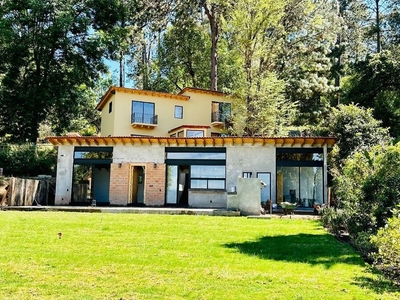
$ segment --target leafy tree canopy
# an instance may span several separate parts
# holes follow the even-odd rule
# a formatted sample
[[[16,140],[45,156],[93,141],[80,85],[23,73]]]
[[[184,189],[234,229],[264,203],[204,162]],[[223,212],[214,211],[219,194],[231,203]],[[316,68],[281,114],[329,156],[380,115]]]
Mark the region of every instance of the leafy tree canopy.
[[[338,166],[346,160],[352,153],[367,150],[376,145],[383,145],[390,142],[389,130],[381,127],[381,121],[374,119],[372,110],[361,107],[354,104],[346,105],[341,104],[337,108],[333,108],[331,116],[327,121],[328,134],[335,136],[337,140],[334,153],[334,160]]]
[[[53,118],[57,120],[60,128],[65,128],[78,112],[79,108],[86,105],[86,98],[82,96],[81,85],[91,86],[99,71],[104,71],[105,67],[102,62],[102,57],[104,53],[97,36],[92,34],[90,29],[92,24],[92,12],[85,1],[35,1],[31,0],[19,1],[12,1],[4,0],[0,9],[0,26],[2,33],[2,40],[0,44],[0,69],[3,74],[1,83],[0,106],[2,113],[0,119],[0,134],[11,133],[11,139],[18,142],[27,141],[35,142],[38,136],[39,125],[51,113]]]

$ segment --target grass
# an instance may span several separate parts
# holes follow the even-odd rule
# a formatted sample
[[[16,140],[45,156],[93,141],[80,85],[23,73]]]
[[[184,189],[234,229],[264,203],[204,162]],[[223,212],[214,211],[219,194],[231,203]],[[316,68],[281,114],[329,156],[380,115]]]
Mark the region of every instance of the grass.
[[[0,299],[253,299],[399,299],[400,292],[368,268],[352,248],[337,241],[322,228],[318,221],[291,219],[258,219],[194,216],[44,212],[26,212],[0,211]]]

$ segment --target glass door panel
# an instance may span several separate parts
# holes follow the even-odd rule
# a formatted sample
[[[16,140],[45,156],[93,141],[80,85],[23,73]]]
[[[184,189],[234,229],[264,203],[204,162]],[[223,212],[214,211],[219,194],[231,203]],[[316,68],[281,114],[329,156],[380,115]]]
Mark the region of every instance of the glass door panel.
[[[282,200],[286,202],[294,203],[298,203],[299,187],[299,167],[277,167],[277,178],[281,181],[280,183],[281,187],[280,187],[282,195]]]
[[[169,204],[175,204],[177,203],[178,189],[178,166],[176,165],[171,165],[167,166],[167,186],[166,203]]]
[[[303,207],[312,207],[314,203],[322,203],[323,195],[323,182],[322,177],[323,171],[322,167],[300,167],[300,194]]]
[[[261,189],[261,202],[265,202],[270,199],[271,199],[271,173],[267,172],[260,172],[258,173],[257,174],[257,178],[258,178],[266,184],[266,187]]]

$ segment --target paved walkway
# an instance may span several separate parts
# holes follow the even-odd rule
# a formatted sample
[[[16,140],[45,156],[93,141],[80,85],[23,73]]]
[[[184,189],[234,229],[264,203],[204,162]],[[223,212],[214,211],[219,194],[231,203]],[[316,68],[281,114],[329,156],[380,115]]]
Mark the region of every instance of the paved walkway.
[[[0,209],[3,210],[26,211],[59,211],[76,212],[99,213],[125,213],[148,214],[159,214],[182,215],[201,215],[224,216],[240,216],[240,211],[232,211],[223,209],[201,208],[178,208],[156,207],[108,207],[76,206],[1,206]]]
[[[203,208],[181,208],[159,207],[107,207],[77,206],[0,206],[0,210],[27,211],[54,211],[75,212],[98,213],[123,213],[146,214],[159,214],[182,215],[198,215],[221,216],[241,216],[240,211],[235,211],[223,209]],[[283,215],[283,213],[279,211],[274,211],[273,214],[257,215],[246,217],[265,219],[272,218],[295,219],[319,219],[321,216],[313,214],[313,212],[298,211],[291,215]]]

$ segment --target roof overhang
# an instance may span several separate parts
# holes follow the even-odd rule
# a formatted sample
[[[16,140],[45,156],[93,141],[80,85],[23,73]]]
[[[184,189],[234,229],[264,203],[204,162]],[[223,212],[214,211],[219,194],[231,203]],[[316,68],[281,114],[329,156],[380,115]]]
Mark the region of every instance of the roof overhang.
[[[99,102],[96,107],[97,110],[101,111],[106,104],[112,96],[116,94],[116,92],[119,92],[127,94],[145,95],[157,97],[162,98],[167,98],[179,100],[188,101],[191,97],[179,94],[178,95],[174,94],[160,92],[144,90],[135,89],[122,87],[111,86],[104,95]]]
[[[56,137],[47,137],[47,140],[55,146],[67,145],[78,146],[113,146],[118,144],[127,145],[153,145],[173,147],[214,147],[237,146],[249,145],[250,146],[264,146],[268,145],[278,147],[323,147],[326,145],[329,149],[335,144],[336,138],[332,137],[197,137],[193,138],[185,137],[153,137],[131,136],[110,136],[106,137],[88,136],[60,136]]]
[[[203,89],[191,87],[186,87],[177,94],[181,95],[184,94],[186,92],[199,93],[213,95],[219,96],[223,96],[225,95],[223,92],[212,90]]]

